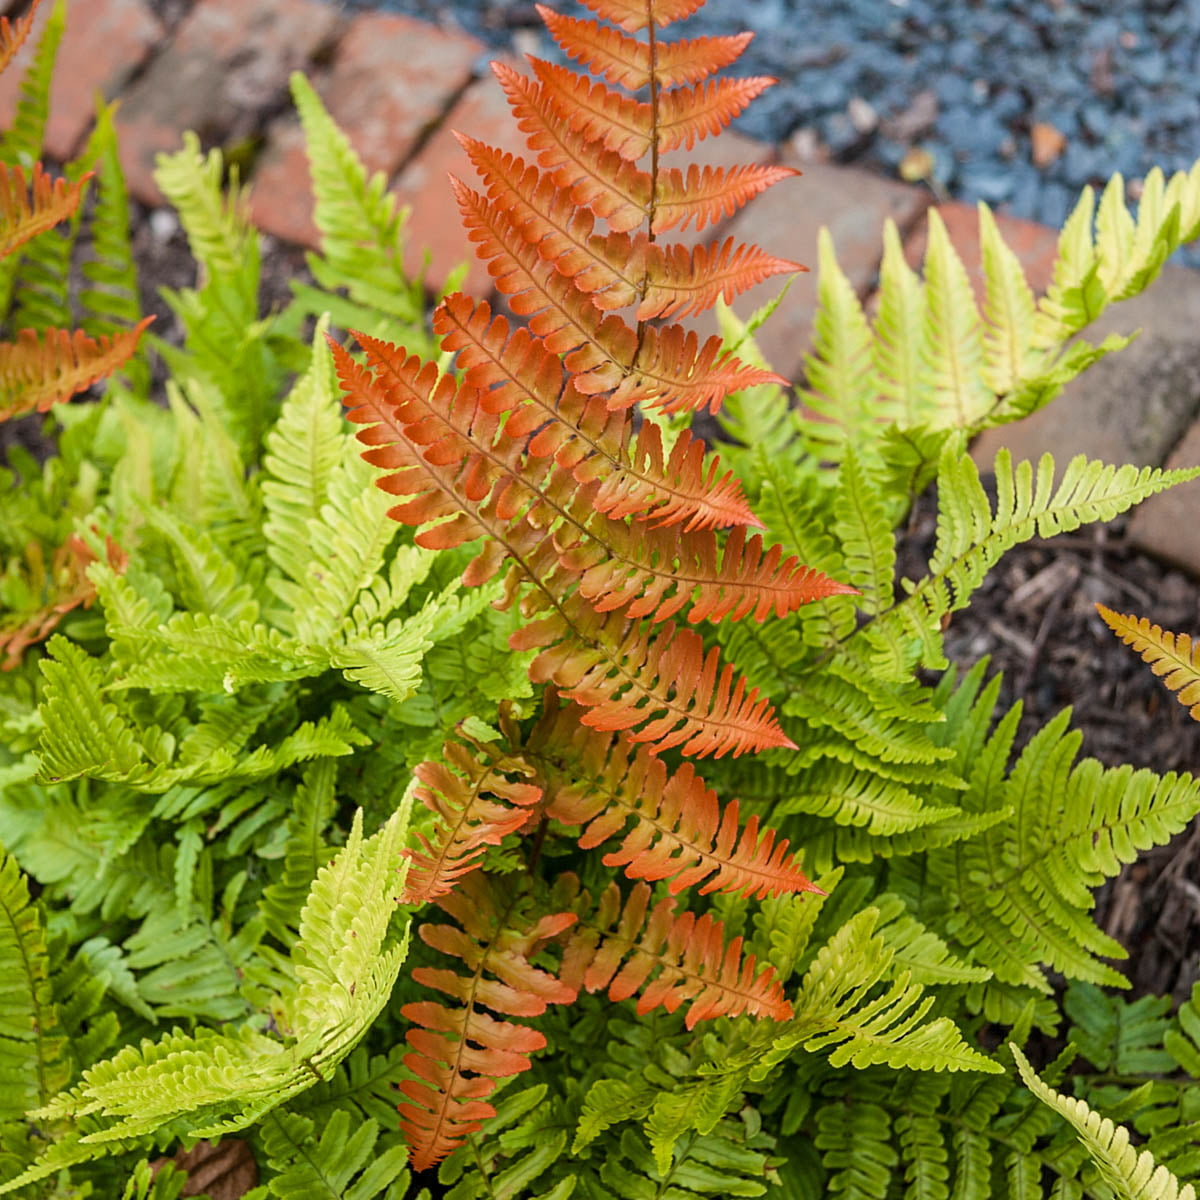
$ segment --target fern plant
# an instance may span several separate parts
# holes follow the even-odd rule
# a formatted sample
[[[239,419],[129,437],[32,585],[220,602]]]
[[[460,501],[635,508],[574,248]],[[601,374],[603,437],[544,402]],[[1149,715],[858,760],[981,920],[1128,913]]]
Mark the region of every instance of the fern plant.
[[[61,522],[96,608],[66,612],[44,649],[26,633],[0,692],[4,1011],[0,1036],[0,1192],[180,1195],[185,1165],[151,1172],[151,1161],[203,1139],[244,1138],[267,1197],[870,1197],[1186,1195],[1199,1111],[1196,1003],[1115,999],[1122,949],[1092,921],[1093,890],[1147,847],[1164,843],[1200,812],[1197,780],[1095,763],[1064,712],[1022,746],[986,662],[958,672],[943,654],[943,627],[1010,547],[1111,517],[1195,472],[996,458],[991,493],[965,449],[971,433],[1029,412],[1121,339],[1090,346],[1076,336],[1105,304],[1137,293],[1200,218],[1200,174],[1149,180],[1136,220],[1112,186],[1096,211],[1088,192],[1065,229],[1052,290],[1037,300],[983,209],[987,301],[981,311],[935,217],[922,279],[887,230],[880,309],[869,322],[823,239],[817,337],[800,409],[753,344],[765,311],[742,323],[722,301],[795,263],[724,239],[683,249],[670,230],[716,225],[765,187],[793,182],[782,168],[675,168],[665,154],[716,133],[771,81],[717,79],[747,38],[665,39],[703,0],[588,0],[597,22],[540,10],[565,53],[600,79],[534,60],[531,77],[497,67],[529,156],[462,139],[481,184],[453,184],[467,230],[511,311],[450,291],[426,325],[418,285],[401,270],[402,219],[301,79],[292,88],[309,140],[323,248],[283,312],[259,312],[257,239],[220,157],[190,140],[159,169],[201,268],[196,287],[171,295],[184,344],[158,347],[172,375],[162,407],[129,384],[67,419],[58,457],[3,501],[13,531]],[[896,580],[897,533],[915,496],[937,486],[937,544],[921,578]],[[687,427],[700,411],[716,411],[728,438],[713,449]],[[705,338],[680,320],[717,307],[722,334]],[[1051,1038],[1066,1048],[1032,1072]]]

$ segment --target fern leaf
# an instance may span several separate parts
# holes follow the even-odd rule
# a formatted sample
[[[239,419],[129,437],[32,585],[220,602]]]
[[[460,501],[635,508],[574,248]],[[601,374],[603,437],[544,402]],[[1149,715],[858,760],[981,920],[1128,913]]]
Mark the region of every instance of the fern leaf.
[[[670,774],[660,759],[623,738],[591,731],[581,724],[578,711],[550,708],[523,750],[527,758],[547,773],[545,813],[568,827],[587,826],[579,836],[580,845],[588,850],[617,835],[625,834],[620,848],[604,855],[604,865],[622,867],[630,879],[667,880],[671,895],[700,884],[701,895],[716,892],[758,897],[816,890],[793,860],[787,843],[768,829],[760,834],[757,816],[740,827],[737,800],[720,809],[716,795],[687,763]],[[626,832],[631,816],[635,825]]]
[[[0,344],[0,421],[31,411],[43,412],[113,373],[134,354],[143,331],[153,319],[152,315],[143,319],[133,329],[110,337],[90,338],[81,331],[73,333],[59,329],[49,329],[39,333],[29,329],[20,331],[17,342]]]
[[[983,343],[974,295],[965,269],[947,234],[944,224],[935,209],[928,213],[928,244],[925,261],[927,311],[925,352],[936,415],[933,420],[938,427],[970,428],[985,415],[994,398],[982,380]]]
[[[653,129],[660,153],[681,147],[691,150],[699,139],[719,133],[757,97],[776,81],[768,76],[720,80],[676,88],[662,95],[656,121],[651,115],[651,105],[622,97],[600,83],[592,83],[561,66],[534,58],[530,60],[534,73],[562,118],[576,133],[633,162],[649,151]]]
[[[1177,694],[1177,700],[1189,710],[1189,715],[1195,720],[1200,720],[1200,646],[1194,646],[1188,634],[1174,634],[1149,621],[1131,614],[1119,614],[1097,603],[1097,609],[1102,619],[1125,644],[1132,647],[1161,679],[1167,689]]]
[[[733,472],[720,473],[720,457],[705,455],[702,444],[685,431],[666,458],[658,426],[647,421],[629,445],[626,419],[612,417],[607,406],[562,383],[561,362],[523,329],[512,330],[505,316],[494,316],[488,303],[457,294],[448,297],[434,316],[434,330],[443,336],[443,349],[458,353],[458,365],[467,384],[485,391],[481,404],[490,411],[507,412],[527,406],[526,414],[509,418],[505,430],[516,435],[536,422],[537,434],[529,444],[529,452],[539,457],[553,454],[560,465],[569,467],[580,483],[599,477],[602,485],[595,498],[597,510],[616,517],[632,515],[664,524],[684,523],[686,529],[754,522]],[[722,385],[697,363],[703,381],[687,395],[702,389],[701,400],[722,394]],[[650,356],[664,348],[672,339],[667,335],[651,339]],[[643,352],[641,370],[651,375],[650,359]]]
[[[500,885],[479,871],[460,879],[457,888],[435,900],[459,925],[422,925],[417,933],[429,946],[465,961],[469,975],[442,968],[418,967],[411,974],[415,982],[443,993],[458,1003],[452,1008],[443,1001],[417,1001],[402,1006],[401,1013],[416,1026],[405,1034],[411,1051],[404,1060],[416,1077],[402,1082],[401,1127],[410,1145],[413,1169],[423,1170],[444,1158],[496,1111],[484,1098],[495,1088],[495,1079],[528,1070],[530,1054],[546,1045],[542,1033],[489,1015],[529,1017],[540,1015],[550,1003],[570,1003],[576,991],[530,961],[545,942],[575,922],[573,912],[532,918],[526,896],[502,891]]]
[[[847,577],[863,598],[856,603],[868,613],[879,613],[892,605],[896,553],[895,538],[883,504],[882,493],[851,446],[842,463],[839,473],[836,532],[843,545]]]
[[[403,897],[404,903],[417,904],[434,900],[454,889],[462,876],[478,868],[485,845],[499,845],[505,837],[529,823],[531,807],[542,799],[542,789],[520,779],[530,773],[518,761],[491,755],[484,749],[476,756],[460,743],[450,742],[443,747],[444,763],[424,762],[416,768],[415,775],[421,784],[415,796],[437,819],[431,837],[417,830],[418,846],[408,851],[410,865]]]
[[[552,35],[567,55],[584,65],[594,74],[603,75],[611,82],[635,92],[648,85],[652,74],[658,87],[669,87],[701,80],[731,64],[739,57],[751,39],[751,34],[694,39],[658,45],[652,64],[648,43],[621,34],[593,22],[563,16],[541,4],[537,10]]]
[[[242,1129],[321,1080],[352,1050],[385,1005],[405,954],[405,942],[389,943],[386,931],[395,908],[394,881],[408,813],[402,808],[373,839],[363,840],[360,809],[345,848],[317,877],[300,918],[300,939],[293,951],[294,987],[280,1001],[280,1018],[291,1038],[286,1041],[264,1035],[249,1026],[228,1034],[202,1028],[192,1035],[176,1030],[157,1041],[131,1045],[86,1072],[82,1081],[37,1110],[46,1120],[90,1118],[79,1149],[88,1156],[120,1151],[128,1138],[143,1136],[169,1123],[201,1139]]]
[[[1010,1042],[1010,1048],[1023,1081],[1033,1094],[1072,1126],[1094,1162],[1104,1182],[1120,1200],[1195,1200],[1195,1190],[1190,1184],[1184,1185],[1163,1166],[1157,1165],[1151,1153],[1145,1149],[1139,1153],[1131,1144],[1128,1131],[1092,1110],[1084,1100],[1067,1097],[1049,1087],[1038,1077],[1019,1048]]]
[[[9,1121],[21,1118],[29,1110],[45,1103],[66,1081],[69,1066],[64,1056],[66,1046],[50,984],[50,963],[42,917],[38,906],[30,898],[28,885],[12,857],[0,850],[0,962],[3,966],[3,987],[0,991],[0,1119]]]
[[[651,229],[656,235],[674,228],[687,229],[692,222],[697,231],[707,224],[717,224],[734,214],[756,196],[775,184],[798,175],[795,169],[780,166],[749,164],[726,168],[690,164],[685,172],[675,167],[660,172]]]
[[[917,274],[906,263],[900,234],[890,217],[884,226],[884,251],[880,272],[879,302],[874,327],[875,375],[879,389],[902,428],[913,428],[924,419],[928,396],[927,369],[922,353],[926,313],[925,288]]]
[[[424,302],[421,280],[408,277],[403,264],[405,211],[397,211],[395,196],[388,192],[386,177],[381,173],[368,178],[366,170],[344,134],[329,115],[313,87],[299,71],[291,76],[291,92],[303,127],[314,196],[313,219],[321,238],[320,278],[327,287],[345,286],[351,299],[410,324],[420,321]],[[310,267],[319,261],[310,255]]]
[[[702,6],[705,0],[649,0],[645,3],[640,0],[584,0],[588,7],[599,16],[616,24],[629,33],[636,33],[651,25],[661,28],[691,16]]]
[[[590,914],[582,916],[564,951],[562,979],[590,991],[606,990],[609,1000],[620,1001],[640,992],[636,1009],[641,1015],[661,1006],[672,1013],[687,1001],[686,1025],[689,1029],[702,1020],[745,1013],[784,1021],[792,1013],[770,966],[758,971],[754,955],[742,956],[742,938],[725,941],[724,926],[709,914],[675,913],[675,902],[667,897],[648,912],[651,889],[644,883],[637,883],[626,900],[615,883],[610,883]],[[579,901],[586,910],[590,899],[585,891]]]
[[[28,10],[13,25],[8,17],[0,18],[0,73],[7,69],[19,51],[32,29],[35,17],[41,0],[34,0]]]
[[[373,1200],[376,1196],[397,1200],[407,1192],[410,1179],[405,1167],[406,1151],[403,1144],[379,1145],[379,1124],[370,1119],[352,1126],[353,1116],[342,1108],[333,1112],[318,1135],[315,1122],[307,1116],[287,1111],[272,1113],[262,1125],[263,1145],[270,1163],[277,1173],[270,1182],[271,1194],[281,1200]]]
[[[986,288],[985,312],[987,325],[984,335],[985,355],[985,376],[992,393],[1003,395],[1015,388],[1026,374],[1032,347],[1036,313],[1035,301],[1017,256],[1003,241],[991,211],[981,202],[978,209],[982,258]]]
[[[23,167],[0,164],[0,259],[6,258],[27,241],[69,219],[79,207],[90,174],[70,182],[62,178],[53,181],[39,163],[35,164],[28,182]]]
[[[29,170],[41,156],[54,65],[65,28],[66,14],[66,0],[54,0],[47,20],[44,25],[31,61],[21,80],[15,118],[0,140],[0,161],[11,166],[22,166]],[[34,3],[17,24],[16,31],[23,42],[28,35],[38,6]]]

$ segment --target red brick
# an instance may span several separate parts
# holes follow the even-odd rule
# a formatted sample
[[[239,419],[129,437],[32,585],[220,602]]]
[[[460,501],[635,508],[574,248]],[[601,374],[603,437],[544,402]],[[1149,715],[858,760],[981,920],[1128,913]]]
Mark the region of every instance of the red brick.
[[[122,142],[122,156],[131,192],[146,203],[159,204],[163,200],[152,176],[158,154],[178,149],[184,130],[195,129],[208,145],[253,136],[262,114],[285,99],[289,72],[303,67],[332,36],[339,18],[335,7],[312,0],[199,0],[165,51],[157,57],[124,98],[117,122]]]
[[[408,265],[415,270],[420,266],[426,250],[431,255],[427,280],[431,287],[439,289],[452,269],[465,262],[470,269],[463,288],[481,296],[491,290],[487,267],[477,259],[463,229],[448,178],[452,174],[474,186],[477,182],[476,173],[454,135],[456,131],[534,161],[514,120],[502,90],[491,72],[471,85],[414,160],[402,172],[394,190],[400,201],[411,209],[406,232]]]
[[[111,100],[164,37],[164,28],[143,0],[74,0],[69,4],[65,33],[58,49],[44,142],[48,158],[67,160],[77,149],[94,116],[96,92]],[[7,128],[15,115],[21,79],[52,8],[46,3],[38,13],[34,31],[9,69],[0,78],[0,127]]]
[[[1017,256],[1035,293],[1043,293],[1050,284],[1057,251],[1058,230],[1034,222],[998,213],[995,217],[1001,235]],[[984,293],[984,279],[982,269],[978,211],[975,206],[955,202],[938,206],[937,211],[945,224],[950,240],[962,259],[978,296],[982,300]],[[911,266],[919,268],[923,260],[927,242],[927,223],[922,221],[905,242],[905,253]]]
[[[1099,362],[1072,383],[1050,405],[1020,421],[983,432],[971,450],[981,466],[991,465],[1000,446],[1007,446],[1015,459],[1035,459],[1050,451],[1061,466],[1078,452],[1111,463],[1160,464],[1186,429],[1200,402],[1200,348],[1194,333],[1200,326],[1200,272],[1169,266],[1145,294],[1110,307],[1082,336],[1097,343],[1110,333],[1143,332],[1130,347]]]
[[[822,164],[807,164],[800,178],[783,182],[757,198],[720,231],[722,235],[758,244],[771,253],[809,266],[809,272],[795,276],[786,299],[756,337],[766,358],[779,373],[794,379],[802,373],[804,352],[810,348],[813,321],[817,306],[817,245],[820,228],[827,227],[832,233],[839,263],[860,296],[865,297],[874,285],[882,252],[882,233],[885,220],[890,217],[904,233],[928,206],[926,192],[858,169]],[[733,305],[738,314],[747,315],[779,292],[786,279],[778,277],[748,291]],[[787,153],[781,161],[794,165]]]
[[[436,124],[470,80],[474,66],[485,48],[476,41],[400,15],[365,14],[357,16],[339,45],[328,77],[316,84],[323,101],[371,172],[382,171],[391,176],[410,156],[428,130]],[[253,176],[252,213],[260,227],[280,238],[312,246],[316,241],[307,163],[300,126],[294,116],[275,121],[268,132],[268,144]]]
[[[1128,539],[1136,547],[1183,568],[1200,578],[1200,479],[1182,484],[1151,497],[1136,508],[1128,529]],[[1200,420],[1192,424],[1168,460],[1167,465],[1173,468],[1200,466]]]

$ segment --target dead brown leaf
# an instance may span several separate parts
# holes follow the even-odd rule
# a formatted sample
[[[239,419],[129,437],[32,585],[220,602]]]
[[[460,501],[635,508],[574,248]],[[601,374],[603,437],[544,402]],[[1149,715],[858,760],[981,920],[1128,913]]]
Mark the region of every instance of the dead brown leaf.
[[[1065,135],[1053,125],[1045,122],[1036,122],[1031,129],[1032,161],[1039,168],[1045,168],[1057,160],[1065,148],[1067,139]]]
[[[208,1141],[201,1141],[190,1151],[179,1150],[172,1159],[159,1159],[154,1165],[156,1169],[171,1160],[178,1169],[188,1172],[188,1180],[181,1194],[184,1198],[206,1195],[212,1200],[240,1200],[258,1184],[257,1165],[248,1143],[235,1139],[225,1139],[218,1144]]]

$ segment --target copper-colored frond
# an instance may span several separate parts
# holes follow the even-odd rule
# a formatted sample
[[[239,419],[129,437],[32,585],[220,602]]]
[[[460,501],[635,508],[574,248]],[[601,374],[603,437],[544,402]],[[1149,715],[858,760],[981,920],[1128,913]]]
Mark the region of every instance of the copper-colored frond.
[[[678,527],[642,529],[613,522],[600,539],[608,553],[583,572],[579,590],[599,612],[622,610],[629,616],[661,621],[686,608],[689,623],[751,617],[760,623],[770,615],[781,617],[807,604],[838,594],[855,594],[855,590],[799,563],[794,555],[783,559],[779,544],[765,551],[760,534],[747,539],[744,525],[734,527],[721,548],[711,531],[685,531]]]
[[[678,244],[665,247],[661,256],[651,256],[648,261],[649,282],[637,313],[639,321],[675,315],[694,315],[713,307],[720,296],[728,303],[742,292],[775,275],[807,270],[802,265],[771,255],[754,245],[738,244],[731,237],[722,243],[715,242],[690,248]]]
[[[542,168],[551,171],[557,185],[569,193],[576,204],[590,208],[597,216],[606,219],[613,231],[629,231],[641,225],[649,213],[651,176],[613,152],[592,144],[562,121],[541,84],[528,79],[504,64],[493,63],[492,68],[503,88],[518,125]]]
[[[617,613],[599,615],[580,598],[568,597],[557,616],[540,624],[539,638],[521,644],[548,645],[531,664],[530,675],[536,683],[554,681],[564,696],[587,708],[580,721],[599,730],[626,730],[631,741],[650,745],[655,753],[677,746],[684,755],[723,757],[778,747],[795,748],[780,726],[768,700],[734,674],[733,666],[721,663],[717,647],[705,652],[702,640],[693,632],[668,624],[650,629]]]
[[[35,163],[28,183],[22,167],[0,164],[0,259],[6,258],[27,241],[70,218],[77,209],[90,174],[70,183],[64,179],[52,180],[39,163]]]
[[[717,410],[727,395],[768,382],[787,386],[788,381],[772,371],[746,365],[736,358],[727,356],[722,338],[714,334],[701,343],[696,333],[676,324],[664,327],[647,326],[635,366],[616,384],[601,377],[597,381],[613,389],[606,399],[610,408],[625,408],[638,404],[660,408],[665,412]],[[590,376],[584,375],[576,382],[585,390],[590,390]]]
[[[1192,719],[1200,721],[1200,641],[1195,642],[1188,634],[1175,634],[1151,623],[1149,619],[1131,614],[1120,614],[1097,603],[1098,612],[1104,621],[1123,642],[1137,652],[1170,691],[1177,693],[1176,699],[1188,709]]]
[[[24,602],[13,605],[10,611],[0,613],[0,671],[9,671],[19,666],[24,651],[31,645],[44,641],[58,626],[66,614],[80,607],[89,607],[97,592],[86,572],[96,558],[82,538],[73,533],[55,552],[48,567],[41,544],[32,541],[25,549],[25,563],[15,571],[10,566],[8,579],[10,597],[19,596]],[[127,557],[111,537],[106,537],[106,555],[109,565],[119,573],[125,569]]]
[[[697,231],[709,223],[717,223],[732,215],[757,195],[780,181],[801,174],[796,169],[780,166],[748,164],[728,168],[690,165],[685,175],[679,168],[660,171],[653,226],[654,232],[661,233],[677,226],[685,229],[693,221]]]
[[[719,458],[705,455],[704,445],[685,430],[666,458],[659,428],[646,421],[631,444],[628,419],[610,412],[603,399],[585,396],[564,379],[561,362],[524,328],[511,329],[505,316],[493,316],[490,306],[459,293],[447,297],[434,316],[434,327],[447,351],[458,353],[458,366],[468,384],[484,389],[483,407],[496,412],[523,411],[510,417],[504,429],[515,436],[536,430],[528,451],[536,456],[554,455],[557,463],[571,469],[579,483],[600,480],[600,489],[593,498],[597,510],[616,516],[637,516],[665,524],[684,523],[686,528],[710,528],[757,523],[733,472],[719,473]]]
[[[629,33],[636,33],[653,23],[657,29],[692,16],[707,0],[583,0],[589,9],[604,19],[619,25]]]
[[[38,8],[42,0],[34,0],[29,8],[13,25],[7,17],[0,18],[0,74],[8,67],[31,32]]]
[[[756,816],[740,829],[736,800],[721,809],[716,793],[706,786],[689,762],[672,771],[657,757],[623,737],[590,730],[580,724],[578,709],[549,706],[523,753],[540,771],[546,789],[547,815],[568,826],[585,826],[578,840],[586,850],[623,834],[621,847],[603,857],[606,865],[623,867],[629,879],[667,880],[671,895],[701,884],[700,893],[732,893],[756,898],[816,890],[795,862],[786,840],[776,842],[773,831],[760,832]]]
[[[698,85],[670,90],[662,95],[658,126],[661,151],[665,152],[682,146],[690,151],[696,142],[719,133],[744,111],[753,100],[778,81],[771,77],[745,77],[747,78],[711,80]]]
[[[496,1111],[482,1099],[494,1090],[495,1080],[529,1069],[529,1055],[545,1046],[545,1037],[536,1031],[492,1015],[527,1017],[540,1015],[550,1003],[570,1003],[578,991],[530,962],[542,946],[576,921],[573,912],[534,917],[527,897],[515,892],[513,879],[493,880],[479,871],[464,878],[453,891],[436,901],[458,924],[422,925],[417,932],[426,945],[465,962],[467,974],[441,968],[417,967],[410,976],[417,984],[434,989],[450,999],[407,1003],[399,1011],[416,1026],[405,1034],[411,1051],[403,1061],[418,1078],[401,1081],[400,1126],[410,1147],[413,1169],[426,1170],[450,1153]]]
[[[710,37],[667,43],[657,42],[652,56],[649,42],[622,34],[595,22],[567,17],[539,3],[538,11],[552,35],[566,54],[587,67],[594,74],[602,75],[612,83],[636,91],[650,84],[652,70],[657,86],[667,87],[698,82],[729,65],[739,57],[753,36],[750,32],[726,37]]]
[[[465,875],[477,869],[486,846],[499,844],[527,823],[530,809],[541,799],[541,788],[521,780],[528,772],[521,763],[484,750],[474,753],[461,743],[449,742],[443,746],[444,762],[419,763],[414,772],[421,785],[415,796],[437,819],[430,835],[416,831],[417,847],[406,852],[410,862],[402,902],[412,904],[426,903],[451,891]]]
[[[593,913],[582,916],[564,951],[562,979],[591,991],[606,990],[610,999],[618,1002],[640,992],[636,1009],[641,1015],[661,1006],[672,1013],[687,1001],[686,1027],[692,1028],[701,1020],[745,1014],[779,1020],[787,1020],[793,1013],[770,966],[759,972],[754,955],[742,956],[742,938],[725,941],[724,926],[707,914],[697,918],[691,911],[676,916],[674,900],[666,898],[648,912],[651,890],[644,882],[634,886],[625,904],[615,882],[604,891]]]
[[[529,59],[535,75],[563,121],[576,133],[631,162],[640,158],[649,151],[654,124],[651,105],[636,101],[613,91],[601,82],[592,82],[564,67],[534,58]]]
[[[79,331],[52,329],[41,331],[21,330],[15,343],[0,343],[0,421],[32,411],[46,411],[54,404],[66,400],[119,369],[135,352],[142,333],[152,320],[153,316],[145,318],[131,329],[115,335],[92,338]]]

